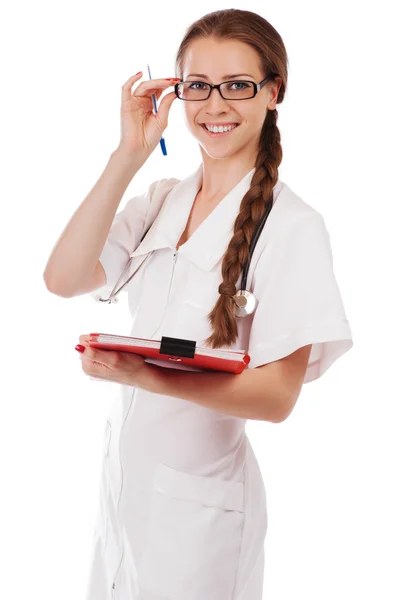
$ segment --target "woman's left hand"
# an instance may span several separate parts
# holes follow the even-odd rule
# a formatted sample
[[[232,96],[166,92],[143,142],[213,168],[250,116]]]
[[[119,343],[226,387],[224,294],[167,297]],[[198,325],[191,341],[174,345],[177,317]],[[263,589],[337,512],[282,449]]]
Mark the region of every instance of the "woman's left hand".
[[[90,346],[89,341],[91,336],[87,334],[79,336],[79,344],[85,347],[85,351],[80,354],[82,361],[82,368],[85,374],[101,379],[131,386],[136,386],[141,373],[146,369],[147,365],[143,356],[128,352],[98,349]]]

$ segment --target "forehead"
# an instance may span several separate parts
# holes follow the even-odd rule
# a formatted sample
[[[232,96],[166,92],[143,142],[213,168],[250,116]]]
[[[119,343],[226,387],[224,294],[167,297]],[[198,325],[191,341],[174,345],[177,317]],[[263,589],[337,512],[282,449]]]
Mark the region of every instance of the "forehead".
[[[206,75],[210,78],[222,79],[226,74],[241,73],[247,73],[251,74],[256,78],[261,76],[259,55],[252,47],[243,42],[235,40],[217,40],[213,38],[197,39],[190,44],[185,54],[183,69],[185,78],[190,73],[201,73]]]

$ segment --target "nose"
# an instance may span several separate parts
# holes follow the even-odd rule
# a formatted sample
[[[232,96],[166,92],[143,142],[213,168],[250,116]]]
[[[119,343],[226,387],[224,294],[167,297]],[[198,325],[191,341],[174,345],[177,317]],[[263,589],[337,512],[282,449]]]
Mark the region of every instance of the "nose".
[[[218,108],[224,107],[227,101],[221,96],[219,89],[213,88],[212,87],[211,92],[211,93],[209,97],[206,102],[208,103],[207,106],[215,109]]]

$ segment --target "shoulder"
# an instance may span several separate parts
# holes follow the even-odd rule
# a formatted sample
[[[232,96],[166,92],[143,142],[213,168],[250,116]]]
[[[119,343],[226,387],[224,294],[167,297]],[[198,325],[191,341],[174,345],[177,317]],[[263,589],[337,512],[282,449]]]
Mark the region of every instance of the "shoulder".
[[[150,184],[148,192],[151,196],[156,196],[168,194],[171,190],[181,182],[181,180],[177,178],[171,177],[173,178],[165,178],[157,180]]]
[[[148,218],[152,222],[171,192],[180,182],[180,180],[176,178],[162,178],[151,183],[146,193],[142,197],[147,212]]]
[[[309,224],[319,227],[324,226],[325,222],[322,214],[315,208],[296,193],[284,182],[280,181],[277,189],[277,193],[275,202],[269,218],[270,220],[269,237],[278,237],[290,235],[296,230],[302,229],[304,226],[306,229]]]
[[[307,251],[311,252],[314,250],[327,249],[330,254],[330,245],[329,234],[323,217],[321,213],[292,190],[286,183],[280,181],[276,188],[276,199],[255,247],[253,263],[255,271],[255,279],[259,270],[264,271],[267,264],[269,269],[282,269],[283,265],[294,260],[294,255],[298,258]]]

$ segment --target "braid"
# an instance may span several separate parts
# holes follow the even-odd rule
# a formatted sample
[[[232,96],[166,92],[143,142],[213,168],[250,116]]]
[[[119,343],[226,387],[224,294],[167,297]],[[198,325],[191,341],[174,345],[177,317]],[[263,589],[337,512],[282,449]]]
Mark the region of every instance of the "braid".
[[[276,109],[268,111],[260,136],[260,148],[256,159],[255,170],[249,189],[242,199],[240,210],[234,225],[234,233],[222,261],[221,271],[223,280],[218,289],[220,295],[214,307],[207,317],[213,329],[213,333],[204,343],[215,349],[225,345],[231,346],[238,336],[237,319],[235,312],[235,303],[232,297],[236,292],[236,284],[249,257],[250,245],[254,234],[267,208],[267,204],[270,200],[273,188],[278,180],[278,168],[282,160],[281,138],[277,123],[278,114]]]

